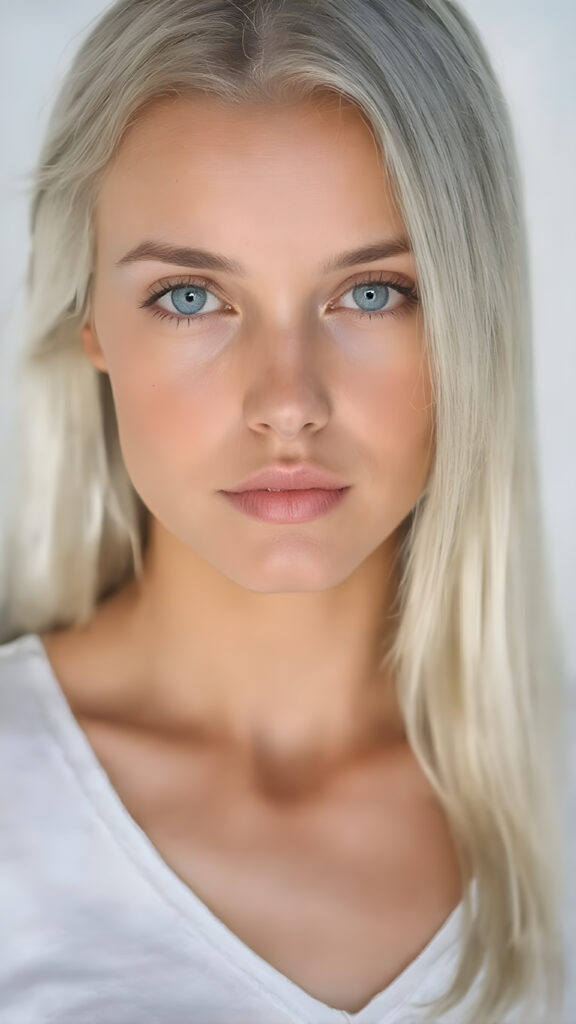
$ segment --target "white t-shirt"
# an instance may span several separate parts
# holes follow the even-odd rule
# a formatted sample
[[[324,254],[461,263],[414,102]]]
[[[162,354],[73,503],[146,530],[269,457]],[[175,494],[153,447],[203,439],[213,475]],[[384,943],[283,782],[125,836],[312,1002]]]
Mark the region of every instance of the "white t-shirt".
[[[123,805],[70,708],[37,635],[30,633],[0,647],[0,1024],[345,1024],[416,1024],[423,1019],[414,1003],[440,995],[455,968],[461,904],[456,908],[418,957],[388,986],[354,1014],[331,1007],[308,994],[239,939],[169,867]],[[562,1024],[576,1024],[576,980],[570,978]],[[574,929],[576,910],[573,891],[567,918],[567,948],[576,953]],[[440,1024],[462,1024],[463,1006],[438,1020]],[[572,857],[576,852],[575,802],[571,803],[570,840]]]

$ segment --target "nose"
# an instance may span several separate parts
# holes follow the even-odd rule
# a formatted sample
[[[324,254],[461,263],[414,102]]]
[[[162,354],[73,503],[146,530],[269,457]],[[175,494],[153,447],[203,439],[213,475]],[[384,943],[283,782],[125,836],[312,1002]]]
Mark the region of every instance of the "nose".
[[[325,427],[329,420],[333,404],[330,392],[328,367],[321,365],[320,353],[314,350],[309,337],[280,338],[276,335],[274,345],[266,345],[264,355],[258,367],[252,346],[249,366],[246,373],[247,386],[244,401],[244,415],[249,428],[259,432],[273,432],[288,440],[293,440],[305,429],[309,432],[315,432]]]

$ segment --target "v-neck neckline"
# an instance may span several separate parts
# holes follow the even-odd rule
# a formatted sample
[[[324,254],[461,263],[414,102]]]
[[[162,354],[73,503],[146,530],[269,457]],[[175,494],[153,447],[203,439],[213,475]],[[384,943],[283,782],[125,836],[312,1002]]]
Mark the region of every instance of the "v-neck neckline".
[[[458,937],[463,904],[461,900],[423,949],[388,986],[374,996],[358,1012],[350,1012],[330,1006],[311,995],[258,954],[225,924],[176,873],[163,858],[147,834],[133,818],[119,796],[75,715],[55,674],[39,634],[29,632],[16,641],[37,656],[40,670],[35,679],[53,733],[66,753],[84,794],[107,825],[111,840],[132,862],[155,895],[176,914],[185,927],[190,928],[233,966],[261,993],[284,1009],[300,1015],[299,1020],[329,1024],[393,1024],[397,1014],[412,998],[417,996],[422,985],[430,978],[432,966],[451,951]]]

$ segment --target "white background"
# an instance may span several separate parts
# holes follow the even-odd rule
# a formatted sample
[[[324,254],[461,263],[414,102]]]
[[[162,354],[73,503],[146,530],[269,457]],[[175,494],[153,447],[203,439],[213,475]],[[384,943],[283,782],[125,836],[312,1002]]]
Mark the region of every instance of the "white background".
[[[565,637],[570,676],[576,676],[576,335],[574,310],[576,174],[576,2],[565,0],[461,0],[482,34],[511,107],[522,164],[531,251],[538,426],[544,507],[558,610]],[[11,403],[10,358],[18,339],[11,313],[22,284],[28,248],[27,203],[20,175],[31,170],[42,131],[59,82],[93,18],[97,17],[109,4],[93,0],[0,0],[0,429],[3,435]],[[10,439],[4,436],[3,448],[9,448]]]

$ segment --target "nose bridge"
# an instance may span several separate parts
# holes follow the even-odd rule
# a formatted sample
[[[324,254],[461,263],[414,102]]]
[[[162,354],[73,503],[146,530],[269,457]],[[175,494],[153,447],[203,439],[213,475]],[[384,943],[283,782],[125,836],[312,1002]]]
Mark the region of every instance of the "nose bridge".
[[[247,360],[244,368],[245,390],[245,415],[254,424],[267,423],[284,432],[294,434],[305,424],[324,425],[329,411],[330,376],[326,358],[326,347],[322,343],[322,329],[309,317],[293,315],[279,324],[277,319],[269,317],[261,322],[252,335],[252,343],[246,348]]]
[[[251,351],[251,358],[260,364],[266,374],[279,379],[294,379],[313,374],[323,361],[322,329],[314,311],[290,300],[288,295],[286,300],[276,306],[276,312],[268,312],[258,318],[258,323],[253,322],[249,328],[252,340]]]

